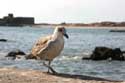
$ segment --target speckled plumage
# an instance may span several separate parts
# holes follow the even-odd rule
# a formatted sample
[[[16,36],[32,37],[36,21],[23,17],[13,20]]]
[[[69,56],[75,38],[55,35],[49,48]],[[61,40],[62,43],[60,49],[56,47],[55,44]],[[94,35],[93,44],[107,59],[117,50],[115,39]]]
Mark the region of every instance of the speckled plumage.
[[[64,40],[63,36],[66,36],[64,37],[68,38],[68,34],[67,36],[66,31],[64,27],[56,27],[53,34],[45,37],[41,37],[35,44],[32,48],[31,53],[27,58],[33,58],[43,60],[48,60],[49,61],[49,65],[44,64],[46,65],[44,66],[46,66],[53,71],[54,71],[50,66],[51,61],[60,54],[64,47]]]

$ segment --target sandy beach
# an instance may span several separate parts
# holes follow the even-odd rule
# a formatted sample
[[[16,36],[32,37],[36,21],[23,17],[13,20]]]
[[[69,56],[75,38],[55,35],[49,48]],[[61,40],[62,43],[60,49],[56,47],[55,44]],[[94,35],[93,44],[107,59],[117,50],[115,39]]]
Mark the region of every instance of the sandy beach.
[[[57,75],[48,74],[44,72],[36,70],[19,69],[13,68],[0,68],[0,83],[123,83],[125,82],[120,82],[119,80],[119,82],[108,80],[101,78],[92,77],[88,76],[75,75],[63,74],[55,74]]]
[[[112,29],[115,30],[113,29],[118,30],[116,29],[121,30],[125,30],[125,27],[114,27],[108,26],[110,27],[105,27],[91,26],[73,26],[59,25],[32,25],[32,27],[39,28],[49,28],[47,27],[55,28],[57,26],[63,26],[67,28],[71,28],[78,29],[80,28],[85,29]]]

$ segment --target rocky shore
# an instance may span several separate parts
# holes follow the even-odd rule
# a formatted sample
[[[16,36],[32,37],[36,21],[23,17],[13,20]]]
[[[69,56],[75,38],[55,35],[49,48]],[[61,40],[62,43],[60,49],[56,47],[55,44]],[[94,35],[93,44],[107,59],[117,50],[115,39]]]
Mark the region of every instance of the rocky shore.
[[[86,23],[67,23],[65,22],[58,24],[44,23],[38,23],[31,25],[34,26],[59,26],[72,27],[125,27],[125,22],[117,22],[105,21],[103,21],[101,22]]]
[[[123,83],[125,82],[115,81],[108,80],[101,78],[93,77],[80,75],[76,75],[64,74],[59,73],[59,74],[54,75],[46,73],[41,71],[35,70],[22,69],[10,68],[0,68],[0,83]]]

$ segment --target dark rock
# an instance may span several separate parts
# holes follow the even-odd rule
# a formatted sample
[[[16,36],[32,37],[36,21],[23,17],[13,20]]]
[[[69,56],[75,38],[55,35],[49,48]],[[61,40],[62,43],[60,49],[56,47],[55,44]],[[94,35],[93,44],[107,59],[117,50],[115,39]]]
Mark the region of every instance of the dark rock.
[[[125,57],[123,55],[124,52],[121,51],[120,48],[116,48],[114,49],[106,47],[96,47],[95,49],[89,58],[81,58],[84,60],[105,60],[109,59],[114,60],[118,60],[122,61],[125,60]]]
[[[21,56],[25,56],[26,55],[23,51],[19,50],[14,50],[16,51],[12,51],[8,53],[5,57],[13,57],[11,58],[15,59]]]
[[[89,57],[93,60],[105,60],[109,58],[110,57],[112,53],[111,54],[112,50],[112,49],[105,47],[96,47],[91,56]]]
[[[0,39],[0,42],[7,42],[7,39]]]
[[[113,49],[113,53],[112,51],[113,54],[111,56],[112,60],[125,60],[125,56],[124,58],[123,53],[120,49],[121,48],[119,48]]]

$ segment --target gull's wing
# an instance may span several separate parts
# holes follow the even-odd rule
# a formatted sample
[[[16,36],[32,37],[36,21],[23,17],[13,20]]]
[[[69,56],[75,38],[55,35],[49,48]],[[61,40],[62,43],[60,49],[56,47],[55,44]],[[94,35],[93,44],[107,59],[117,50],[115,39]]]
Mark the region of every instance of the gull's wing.
[[[44,37],[39,39],[33,47],[31,51],[32,56],[37,56],[38,53],[39,55],[39,52],[48,47],[48,44],[51,40],[52,36],[50,35],[51,36]]]
[[[52,57],[54,56],[50,56],[54,54],[52,53],[56,53],[56,51],[52,51],[54,50],[52,49],[56,47],[55,42],[57,41],[49,40],[48,40],[47,44],[43,47],[45,48],[40,49],[37,53],[37,57],[35,58],[40,59],[46,59],[44,60],[54,59]]]

